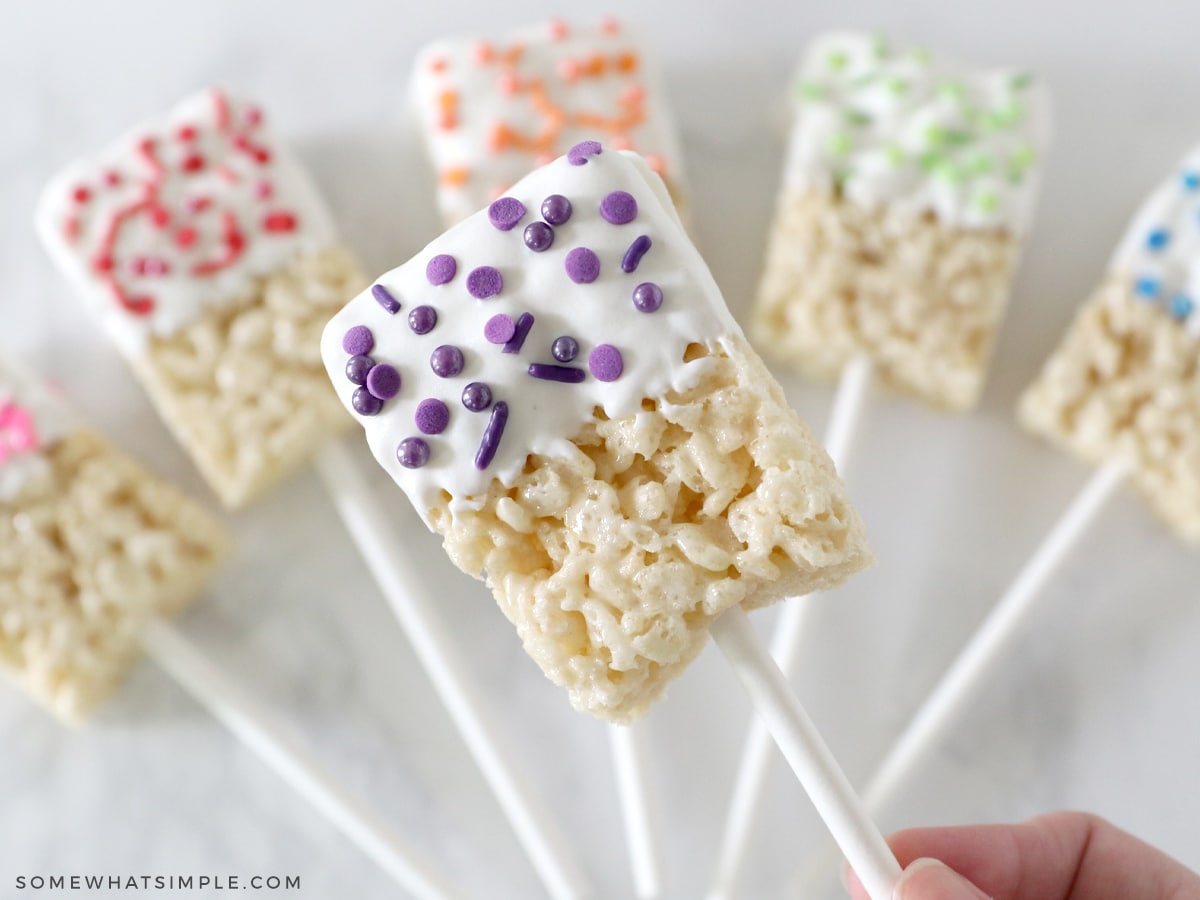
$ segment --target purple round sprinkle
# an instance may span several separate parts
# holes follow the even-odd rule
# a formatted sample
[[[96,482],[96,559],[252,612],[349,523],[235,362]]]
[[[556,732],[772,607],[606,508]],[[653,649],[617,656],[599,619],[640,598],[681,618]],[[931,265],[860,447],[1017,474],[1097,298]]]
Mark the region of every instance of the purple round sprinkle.
[[[464,388],[461,399],[465,408],[474,413],[488,408],[492,401],[492,393],[490,388],[487,384],[479,382],[471,382]]]
[[[636,270],[646,252],[651,248],[652,242],[648,235],[640,235],[630,245],[623,257],[621,267],[624,272],[631,273]]]
[[[465,362],[462,350],[452,345],[441,345],[434,350],[430,359],[431,368],[438,376],[446,378],[456,376],[462,372]]]
[[[372,395],[366,387],[358,387],[354,392],[352,396],[352,405],[355,411],[364,416],[373,416],[379,413],[383,406],[383,401]]]
[[[627,224],[636,218],[638,211],[638,205],[636,199],[627,192],[618,190],[611,192],[605,196],[600,205],[600,211],[603,218],[608,222],[615,225]]]
[[[375,365],[368,373],[366,380],[366,387],[373,396],[384,401],[391,399],[399,393],[401,382],[401,377],[398,371],[390,364],[383,363]]]
[[[588,163],[588,157],[597,155],[602,152],[602,147],[599,142],[592,140],[588,140],[576,144],[569,150],[567,155],[569,164],[578,166]]]
[[[484,326],[484,335],[487,341],[493,344],[505,344],[512,338],[516,331],[516,325],[513,319],[506,314],[501,313],[490,318]]]
[[[526,226],[523,237],[525,245],[534,252],[542,252],[546,250],[554,243],[554,231],[546,222],[537,221]]]
[[[419,404],[415,413],[415,424],[420,432],[430,435],[439,434],[445,430],[449,421],[449,410],[445,403],[437,399],[426,399]]]
[[[433,257],[427,265],[426,272],[427,280],[433,285],[439,285],[447,283],[453,279],[457,270],[457,263],[453,256],[442,254]]]
[[[572,215],[572,204],[565,196],[558,194],[547,196],[541,206],[541,213],[546,222],[555,226],[564,225]]]
[[[374,348],[374,340],[372,332],[367,326],[357,325],[348,329],[344,336],[342,344],[344,351],[352,356],[368,354]]]
[[[416,334],[423,335],[432,330],[436,325],[438,318],[436,310],[429,306],[419,306],[410,311],[408,319],[410,327]]]
[[[596,254],[590,249],[583,247],[577,247],[568,252],[565,261],[565,267],[569,278],[576,283],[592,283],[598,278],[600,270],[600,261]]]
[[[347,362],[345,372],[347,379],[352,383],[356,385],[361,385],[365,384],[368,372],[375,364],[371,357],[364,355],[351,356]]]
[[[663,292],[657,284],[650,282],[645,282],[638,285],[632,293],[632,301],[636,308],[645,313],[651,313],[656,311],[661,307],[663,300]]]
[[[552,345],[552,354],[557,361],[563,363],[569,363],[575,359],[579,350],[579,345],[576,339],[568,335],[564,335],[555,339]]]
[[[381,284],[376,284],[371,289],[372,294],[381,307],[390,314],[394,314],[400,310],[401,306],[400,302]]]
[[[492,225],[499,230],[508,231],[515,227],[526,214],[526,207],[518,200],[511,197],[502,197],[492,202],[488,209],[488,218]]]
[[[422,439],[418,437],[409,437],[402,440],[397,447],[397,460],[403,467],[411,469],[420,468],[428,463],[430,456],[430,450],[428,444]]]
[[[474,269],[467,275],[467,289],[472,296],[478,299],[484,299],[499,294],[503,286],[503,281],[500,271],[490,266],[482,266]]]
[[[603,382],[613,382],[623,374],[623,359],[619,350],[612,345],[602,344],[593,349],[589,356],[589,369],[594,377]]]

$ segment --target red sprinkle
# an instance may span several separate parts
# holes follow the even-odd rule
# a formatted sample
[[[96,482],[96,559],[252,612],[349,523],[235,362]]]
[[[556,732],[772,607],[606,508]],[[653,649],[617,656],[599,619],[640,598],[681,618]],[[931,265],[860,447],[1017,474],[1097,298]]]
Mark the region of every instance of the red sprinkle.
[[[187,172],[197,172],[203,169],[205,164],[205,160],[203,156],[197,153],[193,153],[186,156],[182,162],[182,169]]]
[[[293,231],[296,227],[297,222],[295,216],[289,212],[283,211],[275,211],[267,214],[262,221],[262,226],[266,231],[279,233]]]
[[[114,262],[111,256],[105,255],[96,257],[93,261],[93,265],[94,269],[100,272],[110,272],[114,266]]]
[[[181,127],[177,130],[176,135],[179,140],[187,142],[195,139],[197,135],[196,128],[190,125],[186,125]]]
[[[158,228],[164,228],[169,224],[171,217],[169,210],[162,206],[154,206],[151,212],[151,220],[154,226]]]
[[[82,204],[87,202],[90,198],[91,194],[87,187],[83,186],[77,186],[73,192],[73,198],[76,203]]]
[[[197,233],[195,229],[191,227],[185,227],[176,232],[174,238],[176,245],[182,249],[186,249],[192,246],[195,242],[197,238]]]

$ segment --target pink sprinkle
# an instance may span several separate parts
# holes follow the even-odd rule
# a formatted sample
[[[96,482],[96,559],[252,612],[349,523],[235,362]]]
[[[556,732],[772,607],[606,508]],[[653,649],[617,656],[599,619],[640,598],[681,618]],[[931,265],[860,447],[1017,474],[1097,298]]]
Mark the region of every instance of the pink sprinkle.
[[[210,197],[201,195],[187,198],[184,203],[185,209],[191,213],[198,213],[203,211],[209,207],[212,201]]]
[[[490,62],[493,57],[494,53],[492,46],[488,43],[484,41],[478,41],[471,47],[471,54],[474,61],[479,64]]]
[[[506,71],[501,74],[498,78],[497,83],[498,90],[505,95],[512,95],[517,92],[519,85],[518,79],[514,73]]]
[[[572,82],[578,79],[581,72],[581,67],[578,61],[569,58],[563,60],[559,63],[558,70],[559,74],[565,81]]]
[[[630,84],[622,90],[619,96],[620,102],[627,104],[633,104],[642,100],[645,95],[645,89],[639,84]]]
[[[516,334],[516,325],[513,319],[506,314],[501,313],[490,318],[484,328],[484,336],[492,344],[505,344]]]
[[[252,126],[256,126],[261,123],[263,116],[261,108],[257,106],[248,106],[244,113],[244,120],[247,125]]]
[[[617,34],[620,29],[620,22],[614,17],[609,16],[601,20],[599,27],[602,33],[609,35]]]
[[[568,31],[566,23],[560,19],[552,19],[547,24],[547,28],[551,38],[555,40],[563,40],[567,35]]]
[[[0,462],[4,461],[10,454],[37,450],[39,443],[32,417],[26,409],[10,401],[0,405]]]
[[[130,263],[130,268],[135,275],[153,277],[166,275],[169,271],[169,264],[160,257],[135,257]]]
[[[122,180],[120,173],[115,170],[110,170],[104,174],[104,181],[106,185],[111,187],[119,185]]]
[[[260,180],[255,187],[255,194],[258,199],[268,199],[273,196],[274,190],[272,183],[266,180]]]

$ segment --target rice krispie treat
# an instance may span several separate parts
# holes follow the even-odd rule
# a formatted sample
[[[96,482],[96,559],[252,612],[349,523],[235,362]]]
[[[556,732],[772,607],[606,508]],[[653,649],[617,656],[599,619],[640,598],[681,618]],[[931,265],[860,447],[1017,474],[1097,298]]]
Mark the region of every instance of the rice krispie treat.
[[[46,390],[10,362],[0,358],[0,669],[59,717],[76,722],[107,697],[137,655],[141,630],[150,619],[177,613],[195,599],[228,546],[224,532],[201,508],[142,468],[94,432],[79,424]]]
[[[46,189],[37,215],[40,235],[57,264],[72,278],[101,322],[135,370],[166,422],[226,505],[238,507],[308,461],[318,444],[349,424],[321,373],[318,345],[321,328],[346,297],[364,283],[356,263],[338,243],[328,213],[307,173],[267,130],[261,108],[210,89],[183,100],[162,120],[140,126],[95,156],[67,167]]]
[[[1200,146],[1196,147],[1143,204],[1115,252],[1104,279],[1076,317],[1065,338],[1020,400],[1019,417],[1024,425],[1092,464],[1120,457],[1132,463],[1132,480],[1163,519],[1188,541],[1200,544],[1200,313],[1195,309],[1200,300]]]
[[[816,40],[801,65],[795,86],[796,112],[782,188],[750,331],[763,351],[812,378],[834,379],[852,355],[869,354],[880,382],[950,410],[965,410],[979,399],[995,334],[1007,303],[1021,240],[1033,213],[1040,160],[1048,144],[1048,92],[1027,72],[971,70],[918,50],[897,50],[878,37],[838,32]]]
[[[708,270],[688,239],[661,180],[640,156],[587,141],[530,175],[350,302],[328,325],[321,349],[339,394],[363,425],[375,457],[402,487],[459,568],[486,581],[532,657],[552,680],[568,689],[574,707],[618,723],[636,718],[703,647],[714,618],[737,604],[749,608],[837,584],[871,560],[860,519],[827,457],[743,337]]]
[[[435,41],[418,55],[412,85],[414,104],[430,158],[436,171],[438,205],[447,227],[488,205],[528,172],[555,158],[583,139],[599,138],[613,149],[636,149],[665,180],[677,206],[682,211],[686,193],[682,179],[678,144],[657,75],[640,42],[614,19],[608,18],[593,26],[568,24],[560,20],[524,27],[492,39],[465,37]]]

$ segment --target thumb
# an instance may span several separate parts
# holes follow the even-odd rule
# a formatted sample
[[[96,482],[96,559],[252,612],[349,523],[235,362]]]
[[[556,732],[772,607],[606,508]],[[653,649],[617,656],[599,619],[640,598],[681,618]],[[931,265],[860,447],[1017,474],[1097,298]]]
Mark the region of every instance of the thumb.
[[[921,858],[910,864],[903,873],[894,894],[894,900],[989,900],[988,895],[962,876],[939,861],[931,858]]]

